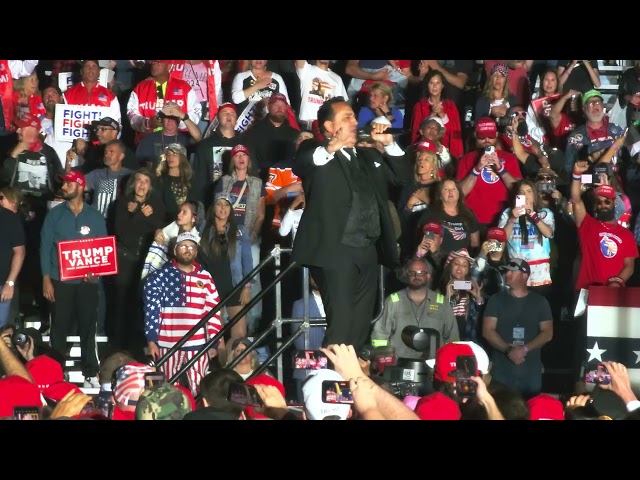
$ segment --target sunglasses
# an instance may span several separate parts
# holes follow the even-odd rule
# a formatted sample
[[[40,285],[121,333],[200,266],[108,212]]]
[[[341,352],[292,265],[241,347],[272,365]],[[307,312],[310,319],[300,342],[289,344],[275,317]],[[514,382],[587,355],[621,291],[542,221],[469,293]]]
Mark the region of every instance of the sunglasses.
[[[517,112],[512,112],[512,117],[520,116],[524,118],[526,118],[527,114],[527,112],[523,111],[515,111]]]
[[[507,267],[509,267],[509,269],[514,269],[514,268],[518,271],[524,272],[520,265],[514,262],[509,262],[508,264],[507,262]]]

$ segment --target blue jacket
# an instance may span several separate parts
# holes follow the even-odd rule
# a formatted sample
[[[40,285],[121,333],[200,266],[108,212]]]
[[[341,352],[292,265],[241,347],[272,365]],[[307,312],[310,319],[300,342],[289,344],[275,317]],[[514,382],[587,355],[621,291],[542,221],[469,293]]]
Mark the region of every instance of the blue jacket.
[[[77,217],[69,208],[67,201],[52,208],[45,217],[41,232],[40,262],[43,276],[50,275],[51,279],[59,280],[59,266],[57,245],[59,241],[101,237],[108,235],[104,218],[99,211],[85,202],[82,210]],[[67,283],[81,284],[81,279],[67,281]]]

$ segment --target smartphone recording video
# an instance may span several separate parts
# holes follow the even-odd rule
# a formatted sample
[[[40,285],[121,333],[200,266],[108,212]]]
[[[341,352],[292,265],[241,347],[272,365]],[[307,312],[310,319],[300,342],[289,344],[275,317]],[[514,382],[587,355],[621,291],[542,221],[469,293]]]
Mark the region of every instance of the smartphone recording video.
[[[592,184],[593,182],[593,175],[591,174],[582,174],[581,177],[581,183],[584,184]]]
[[[522,207],[525,205],[525,196],[523,195],[516,195],[515,200],[515,208]]]
[[[263,406],[263,403],[256,389],[253,385],[248,385],[244,383],[236,382],[230,382],[228,387],[227,400],[234,403],[258,407]]]
[[[322,384],[322,403],[345,404],[353,404],[354,402],[352,393],[349,387],[349,381],[341,381],[325,380]]]
[[[456,357],[456,371],[455,375],[456,379],[456,393],[461,397],[467,397],[467,398],[475,396],[477,389],[477,383],[469,377],[475,376],[477,372],[477,361],[474,355],[462,355]]]
[[[293,354],[293,369],[316,370],[328,368],[328,359],[320,350],[296,350]]]
[[[604,365],[600,364],[594,369],[588,370],[585,376],[585,383],[592,383],[598,385],[607,385],[611,383],[611,376],[608,371]]]
[[[40,407],[34,406],[17,406],[13,408],[13,420],[40,420]]]
[[[472,282],[470,281],[465,281],[455,280],[453,283],[453,288],[456,290],[471,290],[472,286]]]

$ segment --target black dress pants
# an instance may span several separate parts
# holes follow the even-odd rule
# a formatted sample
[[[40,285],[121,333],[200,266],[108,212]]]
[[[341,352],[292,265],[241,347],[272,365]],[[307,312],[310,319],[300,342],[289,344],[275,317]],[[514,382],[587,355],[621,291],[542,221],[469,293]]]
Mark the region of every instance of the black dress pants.
[[[333,262],[334,266],[324,267],[309,266],[310,273],[318,286],[322,298],[327,320],[327,327],[324,339],[323,346],[342,343],[355,346],[356,352],[369,342],[371,326],[376,305],[377,289],[377,281],[379,269],[376,249],[373,245],[361,248],[348,247],[341,244],[335,253],[340,262]]]

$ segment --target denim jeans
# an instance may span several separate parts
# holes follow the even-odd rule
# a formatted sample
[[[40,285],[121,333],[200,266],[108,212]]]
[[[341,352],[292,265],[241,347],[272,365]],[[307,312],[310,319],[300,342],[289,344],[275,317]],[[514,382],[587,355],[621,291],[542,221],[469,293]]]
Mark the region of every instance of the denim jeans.
[[[244,225],[237,226],[242,233],[242,235],[236,246],[236,252],[235,256],[231,261],[231,268],[232,282],[234,287],[260,263],[260,243],[251,244],[248,231]],[[247,313],[247,329],[249,333],[254,333],[262,313],[262,304],[261,300]],[[261,290],[260,275],[258,274],[251,280],[251,287],[252,299]]]
[[[11,304],[11,300],[3,302],[0,302],[0,328],[3,327],[8,324],[9,314]]]

